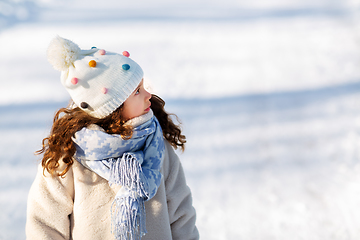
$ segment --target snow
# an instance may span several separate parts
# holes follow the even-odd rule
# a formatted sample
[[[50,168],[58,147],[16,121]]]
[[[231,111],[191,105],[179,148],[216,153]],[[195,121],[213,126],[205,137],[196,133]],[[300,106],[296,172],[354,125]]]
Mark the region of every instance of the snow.
[[[180,117],[188,141],[185,153],[179,153],[193,196],[194,205],[197,211],[197,223],[202,239],[227,240],[238,239],[315,239],[360,239],[360,213],[357,209],[360,196],[359,134],[360,130],[360,47],[359,2],[355,0],[283,1],[213,1],[151,1],[126,2],[108,0],[98,7],[96,1],[72,1],[71,9],[66,3],[52,0],[36,1],[23,1],[7,2],[7,16],[0,11],[0,158],[0,239],[25,239],[26,197],[35,175],[39,157],[33,153],[41,147],[41,141],[49,132],[54,112],[67,104],[69,97],[59,82],[59,73],[46,61],[46,48],[51,39],[58,34],[77,43],[83,48],[95,46],[119,52],[126,50],[144,68],[146,79],[152,90],[166,100],[166,108]]]
[[[187,151],[182,157],[189,183],[194,192],[194,201],[198,215],[198,225],[204,239],[357,239],[360,233],[357,226],[360,216],[357,207],[360,192],[358,187],[359,179],[358,150],[359,112],[358,106],[360,85],[358,83],[339,87],[280,94],[255,95],[217,100],[185,101],[172,103],[174,112],[178,112],[184,121],[189,141]]]

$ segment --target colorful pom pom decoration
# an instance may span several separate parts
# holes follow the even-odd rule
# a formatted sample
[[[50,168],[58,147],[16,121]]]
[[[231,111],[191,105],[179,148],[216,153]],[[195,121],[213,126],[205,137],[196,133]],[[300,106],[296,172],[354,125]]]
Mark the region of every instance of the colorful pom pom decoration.
[[[99,50],[99,52],[100,55],[105,55],[106,53],[107,52],[103,49]]]
[[[127,71],[128,70],[130,69],[130,65],[126,64],[123,64],[122,66],[123,70]]]
[[[71,79],[71,83],[74,85],[76,85],[78,82],[78,78],[75,77]]]
[[[107,94],[108,93],[108,89],[104,87],[101,89],[101,91],[103,94]]]
[[[130,56],[129,52],[125,51],[124,50],[122,54],[126,57],[129,57]]]
[[[95,66],[96,68],[96,61],[95,60],[91,60],[89,63],[89,66],[94,68]]]
[[[85,102],[81,102],[80,107],[84,109],[89,107],[89,105]]]

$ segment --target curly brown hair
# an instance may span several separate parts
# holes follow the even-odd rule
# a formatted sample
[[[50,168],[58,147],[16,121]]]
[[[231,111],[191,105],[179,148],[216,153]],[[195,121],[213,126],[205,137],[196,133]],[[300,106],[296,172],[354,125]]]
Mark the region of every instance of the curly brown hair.
[[[43,171],[47,170],[52,175],[64,176],[68,172],[74,161],[73,156],[76,151],[72,138],[77,131],[92,124],[95,124],[103,128],[106,133],[111,134],[119,134],[125,139],[131,138],[133,130],[131,126],[124,125],[125,122],[122,118],[122,105],[110,115],[102,119],[96,118],[89,115],[79,108],[78,107],[72,108],[73,103],[70,103],[68,107],[59,109],[55,114],[51,131],[49,136],[43,139],[42,144],[42,149],[38,150],[35,154],[43,154],[42,163]],[[186,138],[181,132],[180,125],[175,124],[170,116],[174,116],[179,123],[180,124],[180,122],[176,115],[167,113],[164,108],[166,102],[156,95],[152,94],[151,100],[151,108],[159,122],[163,131],[164,137],[176,150],[179,146],[183,152],[185,148]],[[59,166],[60,158],[66,164],[66,168],[60,173],[56,171]]]

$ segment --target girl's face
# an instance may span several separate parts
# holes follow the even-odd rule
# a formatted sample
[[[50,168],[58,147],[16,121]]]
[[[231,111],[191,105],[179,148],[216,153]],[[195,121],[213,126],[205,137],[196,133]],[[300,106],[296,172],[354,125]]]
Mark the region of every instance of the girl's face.
[[[142,115],[150,111],[151,102],[150,104],[150,102],[151,94],[144,89],[143,79],[135,90],[127,99],[124,103],[122,110],[122,115],[123,117],[126,121],[131,119]]]

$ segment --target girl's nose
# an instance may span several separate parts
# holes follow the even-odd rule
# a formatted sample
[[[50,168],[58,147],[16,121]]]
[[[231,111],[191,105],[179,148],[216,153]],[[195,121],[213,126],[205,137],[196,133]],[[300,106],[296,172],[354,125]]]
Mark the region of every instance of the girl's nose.
[[[151,97],[151,93],[149,93],[146,89],[145,92],[145,100],[149,100]]]

